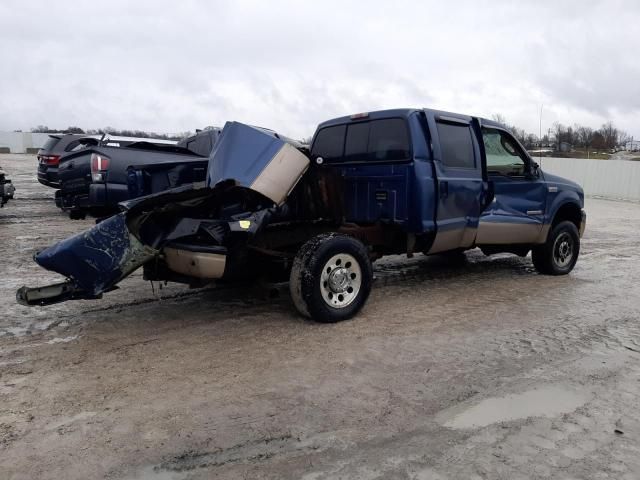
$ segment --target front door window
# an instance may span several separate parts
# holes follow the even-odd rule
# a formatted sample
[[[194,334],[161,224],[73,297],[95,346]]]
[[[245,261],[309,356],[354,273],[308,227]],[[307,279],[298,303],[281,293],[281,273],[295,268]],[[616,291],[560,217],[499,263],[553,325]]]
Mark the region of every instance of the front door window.
[[[527,170],[527,164],[526,157],[521,151],[514,139],[503,131],[492,129],[483,129],[483,139],[485,148],[487,163],[487,171],[489,175],[524,176]]]

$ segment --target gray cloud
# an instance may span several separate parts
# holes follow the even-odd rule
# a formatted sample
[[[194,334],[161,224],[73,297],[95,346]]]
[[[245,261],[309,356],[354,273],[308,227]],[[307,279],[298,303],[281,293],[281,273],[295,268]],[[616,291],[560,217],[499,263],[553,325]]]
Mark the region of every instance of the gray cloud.
[[[40,124],[63,127],[74,124],[90,128],[110,126],[170,132],[188,130],[233,119],[271,127],[297,137],[310,135],[320,120],[354,112],[402,106],[426,106],[488,116],[497,112],[530,131],[537,131],[539,106],[544,103],[543,128],[556,121],[597,125],[611,119],[634,135],[640,136],[640,63],[636,58],[640,5],[633,1],[510,2],[506,1],[411,2],[407,1],[327,2],[202,2],[114,1],[104,4],[80,2],[28,2],[11,0],[0,3],[0,129],[28,128]]]

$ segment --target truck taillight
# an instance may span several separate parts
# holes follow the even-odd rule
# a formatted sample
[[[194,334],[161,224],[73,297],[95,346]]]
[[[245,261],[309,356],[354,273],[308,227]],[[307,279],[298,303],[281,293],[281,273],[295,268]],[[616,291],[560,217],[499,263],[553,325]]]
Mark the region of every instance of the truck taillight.
[[[58,155],[40,155],[39,158],[40,162],[50,166],[57,166],[59,163],[60,156]]]
[[[100,154],[92,153],[91,158],[91,167],[92,181],[97,182],[104,182],[106,179],[106,174],[109,167],[110,159],[105,156]]]

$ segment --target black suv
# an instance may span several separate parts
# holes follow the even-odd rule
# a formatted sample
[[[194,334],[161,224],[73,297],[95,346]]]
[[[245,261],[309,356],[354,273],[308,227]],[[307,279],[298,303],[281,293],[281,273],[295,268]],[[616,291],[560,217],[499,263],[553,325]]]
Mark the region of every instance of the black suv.
[[[58,168],[61,156],[73,151],[78,150],[86,146],[84,141],[92,137],[82,134],[51,134],[43,147],[39,150],[37,155],[38,161],[38,181],[42,184],[54,188],[59,188],[60,184],[58,176]]]

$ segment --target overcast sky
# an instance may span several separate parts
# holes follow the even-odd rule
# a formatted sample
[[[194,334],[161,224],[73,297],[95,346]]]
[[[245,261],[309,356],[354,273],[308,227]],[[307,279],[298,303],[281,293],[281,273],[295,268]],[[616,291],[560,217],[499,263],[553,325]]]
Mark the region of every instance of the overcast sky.
[[[429,107],[489,117],[499,112],[510,122],[537,134],[540,106],[544,104],[542,121],[545,132],[556,120],[566,124],[577,122],[596,127],[609,120],[640,139],[640,1],[433,1],[273,1],[124,1],[94,2],[3,0],[0,4],[0,130],[27,129],[40,124],[61,128],[74,124],[88,129],[108,126],[164,132],[180,132],[233,120],[269,127],[296,138],[311,135],[319,121],[356,112],[398,107]]]

